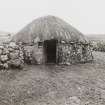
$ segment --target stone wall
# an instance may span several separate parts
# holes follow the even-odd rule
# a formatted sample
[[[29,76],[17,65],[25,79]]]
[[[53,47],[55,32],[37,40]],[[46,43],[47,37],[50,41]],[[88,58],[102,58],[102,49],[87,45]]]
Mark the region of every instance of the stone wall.
[[[66,43],[58,43],[58,48],[57,46],[58,50],[57,49],[58,53],[57,56],[58,54],[58,63],[63,64],[67,64],[68,65],[78,63],[84,62],[82,63],[88,62],[93,60],[92,52],[89,45],[87,44],[73,43],[68,44]]]
[[[82,63],[89,62],[93,60],[92,52],[90,48],[89,44],[73,43],[57,43],[57,53],[56,51],[57,58],[56,56],[57,60],[57,63],[60,64],[64,64],[68,65],[78,63]],[[24,46],[25,57],[25,61],[27,61],[31,64],[41,64],[45,63],[45,58],[46,60],[45,55],[43,45],[42,46],[38,46],[38,44],[34,44],[33,46]]]
[[[39,47],[38,43],[34,44],[33,46],[29,46],[17,45],[14,43],[6,45],[4,45],[0,46],[0,68],[9,68],[10,66],[21,67],[24,63],[24,62],[28,64],[41,64],[45,63],[45,55],[44,51],[43,44],[40,46]],[[57,49],[56,53],[57,57],[56,56],[57,60],[57,63],[60,64],[64,64],[68,65],[77,63],[81,63],[82,61],[82,63],[89,62],[93,60],[92,52],[90,46],[88,44],[74,43],[57,43]]]
[[[11,42],[12,43],[6,44],[4,44],[0,46],[0,69],[7,69],[13,67],[18,68],[16,67],[21,68],[22,68],[24,63],[24,57],[23,50],[21,46],[17,45],[16,44]]]
[[[57,58],[56,56],[57,60],[57,63],[60,64],[64,64],[68,65],[78,63],[82,63],[89,62],[93,60],[92,52],[90,46],[88,44],[74,43],[58,43],[57,46],[57,53],[56,51]],[[32,55],[32,61],[34,61],[34,64],[41,64],[45,63],[45,57],[44,50],[43,46],[40,46],[39,48],[38,44],[34,44],[36,45],[32,46],[31,50],[33,51],[31,51]]]
[[[38,44],[36,44],[32,46],[24,46],[25,57],[26,61],[25,59],[26,63],[33,64],[42,64],[43,62],[43,47],[38,47]]]
[[[44,57],[43,53],[44,55],[43,50],[43,46],[40,46],[40,47],[36,44],[35,46],[34,44],[32,55],[34,59],[35,59],[37,64],[42,64],[44,61]]]

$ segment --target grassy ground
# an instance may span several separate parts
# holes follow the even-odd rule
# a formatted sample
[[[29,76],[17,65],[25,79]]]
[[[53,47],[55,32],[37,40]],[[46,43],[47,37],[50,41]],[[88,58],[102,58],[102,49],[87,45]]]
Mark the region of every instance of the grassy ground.
[[[0,73],[0,105],[105,105],[105,53],[99,52],[93,52],[95,60],[91,65],[91,63],[81,64],[69,66],[56,66],[52,65],[46,66],[43,65],[39,66],[27,66],[22,70],[4,70],[6,71],[1,70]]]

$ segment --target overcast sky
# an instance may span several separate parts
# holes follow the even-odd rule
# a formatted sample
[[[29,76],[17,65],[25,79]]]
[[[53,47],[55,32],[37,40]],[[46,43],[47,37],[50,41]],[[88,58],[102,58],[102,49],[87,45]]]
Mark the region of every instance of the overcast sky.
[[[21,29],[27,24],[38,17],[48,15],[54,15],[59,17],[63,19],[85,34],[105,34],[105,0],[0,0],[0,31],[14,32],[15,33],[19,31]]]

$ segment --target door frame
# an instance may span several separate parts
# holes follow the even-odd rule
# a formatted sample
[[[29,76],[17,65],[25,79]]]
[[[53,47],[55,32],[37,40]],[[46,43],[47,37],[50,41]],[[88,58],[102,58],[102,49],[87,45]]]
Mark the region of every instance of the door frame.
[[[43,44],[44,45],[43,50],[44,48],[43,52],[44,50],[44,60],[45,58],[44,62],[45,60],[45,64],[56,64],[57,62],[57,54],[58,56],[57,51],[57,45],[58,41],[55,39],[51,39],[49,40],[45,40]],[[46,41],[50,42],[51,41],[55,41],[56,45],[55,43],[56,47],[56,53],[55,51],[56,57],[55,62],[50,62],[52,63],[48,62],[47,57],[46,49],[47,45],[46,43],[48,42]]]

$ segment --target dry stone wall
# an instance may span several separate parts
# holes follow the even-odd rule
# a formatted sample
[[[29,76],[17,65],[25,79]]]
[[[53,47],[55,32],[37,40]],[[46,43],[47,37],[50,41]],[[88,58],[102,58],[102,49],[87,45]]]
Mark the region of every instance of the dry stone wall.
[[[45,63],[45,57],[43,45],[42,46],[38,46],[38,44],[34,44],[33,46],[23,46],[22,44],[18,44],[18,45],[15,43],[11,42],[11,43],[0,46],[0,69],[7,69],[12,67],[16,67],[21,68],[23,67],[24,63],[31,64],[41,64]],[[88,44],[74,43],[70,42],[72,43],[68,43],[62,42],[64,43],[57,43],[57,58],[56,56],[57,60],[57,63],[60,64],[64,64],[69,65],[77,63],[81,63],[82,61],[82,63],[89,62],[93,60],[92,52],[89,45]]]
[[[24,63],[24,54],[21,46],[17,45],[16,44],[11,42],[12,43],[1,45],[0,48],[0,69],[7,69],[12,67],[15,68],[13,67],[18,68],[22,68]]]
[[[69,65],[77,63],[83,63],[93,61],[92,51],[89,44],[77,43],[72,42],[68,43],[65,43],[63,40],[62,42],[58,42],[57,45],[57,51],[56,49],[57,53],[56,51],[57,58],[56,56],[57,59],[57,63],[60,64],[64,64]],[[45,63],[46,60],[44,59],[46,59],[44,51],[44,48],[42,44],[42,46],[38,46],[38,43],[37,43],[32,46],[24,46],[25,58],[24,56],[25,60],[23,60],[27,63],[28,60],[29,64],[41,64]]]
[[[89,45],[87,44],[73,43],[68,44],[66,43],[59,43],[58,46],[58,51],[57,49],[58,53],[58,62],[61,64],[66,64],[68,65],[78,63],[84,62],[82,63],[88,62],[93,60],[92,52]]]
[[[42,64],[43,62],[43,47],[38,47],[38,44],[36,44],[32,46],[24,46],[24,50],[25,56],[24,54],[25,58],[24,56],[25,60],[25,63],[30,64]]]

